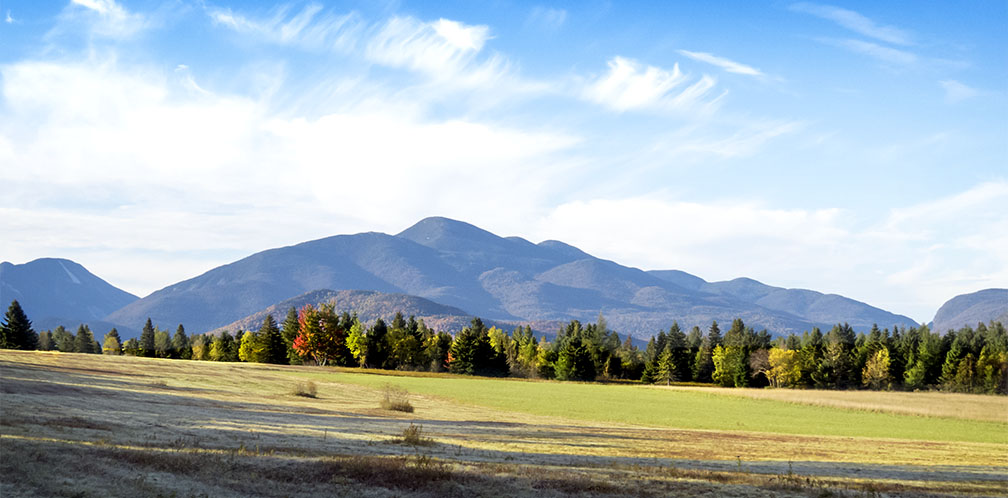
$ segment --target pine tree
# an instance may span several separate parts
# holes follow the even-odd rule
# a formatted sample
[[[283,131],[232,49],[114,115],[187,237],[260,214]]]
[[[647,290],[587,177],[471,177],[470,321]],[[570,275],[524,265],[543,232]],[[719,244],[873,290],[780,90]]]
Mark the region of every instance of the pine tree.
[[[81,324],[78,329],[75,339],[75,351],[81,353],[95,353],[98,352],[93,350],[94,338],[93,334],[88,326],[84,324]]]
[[[669,342],[659,356],[655,370],[655,383],[670,385],[675,378],[675,365],[673,359],[673,348],[671,342]]]
[[[278,364],[288,364],[288,359],[286,345],[280,330],[275,320],[271,314],[268,314],[259,330],[258,334],[264,350],[262,360],[267,363]]]
[[[74,352],[76,348],[75,339],[74,335],[68,331],[61,324],[53,331],[53,341],[57,351],[64,352]]]
[[[173,357],[183,359],[191,359],[192,351],[189,337],[188,337],[182,324],[179,325],[172,339],[171,345],[173,352]]]
[[[281,327],[281,333],[286,349],[287,362],[293,365],[299,365],[303,363],[302,359],[293,348],[293,343],[298,334],[300,326],[298,320],[298,314],[295,308],[291,306]]]
[[[150,317],[148,317],[142,331],[139,341],[139,356],[152,357],[155,355],[155,330]]]
[[[17,300],[13,300],[4,316],[3,323],[0,323],[0,348],[9,349],[34,350],[38,345],[38,336],[33,329],[30,321]]]

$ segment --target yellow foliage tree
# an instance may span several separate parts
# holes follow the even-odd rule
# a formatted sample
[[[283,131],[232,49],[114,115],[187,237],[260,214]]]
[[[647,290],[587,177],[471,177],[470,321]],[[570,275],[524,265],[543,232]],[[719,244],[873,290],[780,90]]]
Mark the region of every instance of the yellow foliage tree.
[[[795,385],[800,381],[801,375],[801,362],[797,351],[773,347],[769,352],[768,358],[770,367],[767,376],[771,386],[776,388],[783,387],[790,387]]]

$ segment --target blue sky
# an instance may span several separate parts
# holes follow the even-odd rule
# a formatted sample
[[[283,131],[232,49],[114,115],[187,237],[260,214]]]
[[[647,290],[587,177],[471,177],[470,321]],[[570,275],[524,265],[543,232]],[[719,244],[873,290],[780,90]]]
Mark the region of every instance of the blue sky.
[[[0,10],[0,226],[0,259],[20,263],[44,256],[73,258],[115,285],[141,295],[260,250],[335,234],[374,230],[395,233],[428,215],[459,218],[502,235],[564,240],[598,256],[643,269],[681,269],[713,281],[748,275],[769,284],[839,293],[926,322],[949,297],[983,288],[1008,286],[1008,6],[1007,2],[729,2],[569,2],[293,2],[141,1],[83,0],[45,2],[1,0]]]

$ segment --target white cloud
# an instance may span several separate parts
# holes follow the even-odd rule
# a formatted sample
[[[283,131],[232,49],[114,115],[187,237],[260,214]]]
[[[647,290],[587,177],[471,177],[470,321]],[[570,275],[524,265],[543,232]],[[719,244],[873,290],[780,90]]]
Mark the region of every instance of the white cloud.
[[[152,281],[127,289],[141,295],[198,270],[232,261],[237,253],[357,230],[394,230],[425,215],[441,214],[483,222],[505,216],[525,216],[554,194],[551,185],[559,186],[565,160],[556,155],[578,144],[580,139],[563,133],[517,129],[474,119],[431,119],[403,112],[391,95],[367,93],[362,97],[352,85],[342,97],[358,102],[314,119],[271,110],[270,102],[214,92],[198,85],[184,68],[164,69],[129,65],[110,60],[89,60],[77,63],[26,62],[0,67],[3,110],[0,118],[0,161],[20,167],[0,169],[0,182],[13,191],[0,202],[4,229],[20,229],[17,247],[31,247],[26,260],[43,255],[112,253],[117,246],[125,251],[157,250],[181,254],[193,269],[167,281]],[[110,280],[137,281],[126,268],[107,275]],[[511,202],[516,189],[526,195],[521,205]],[[192,250],[211,251],[206,257],[185,257]],[[5,258],[17,258],[22,250],[4,249]]]
[[[852,39],[847,39],[843,40],[823,40],[829,43],[856,52],[873,57],[883,62],[905,66],[914,64],[919,60],[916,54],[906,51],[880,45],[875,43]]]
[[[912,36],[906,31],[894,26],[881,25],[857,12],[829,5],[801,2],[790,5],[792,10],[809,14],[831,21],[845,28],[865,36],[891,44],[902,45],[913,45]]]
[[[85,9],[97,18],[91,24],[92,31],[98,35],[113,38],[129,38],[147,27],[148,22],[143,15],[130,12],[112,0],[72,0],[71,4]]]
[[[956,103],[981,95],[978,90],[955,80],[944,80],[939,82],[940,86],[944,89],[946,93],[945,97],[947,102],[952,103]]]
[[[4,22],[8,24],[12,24],[16,22],[17,22],[12,16],[11,11],[9,8],[6,12],[6,14]]]
[[[684,50],[678,50],[679,53],[693,59],[716,66],[728,72],[752,76],[764,76],[764,74],[759,70],[750,66],[743,64],[721,57],[716,56],[709,53],[699,52],[695,52]]]
[[[679,201],[660,194],[625,198],[578,200],[559,205],[537,226],[537,234],[571,243],[595,255],[645,269],[682,269],[712,281],[749,275],[771,285],[808,288],[845,295],[924,322],[929,321],[940,304],[956,295],[986,288],[1008,286],[1008,252],[1002,250],[1008,243],[1008,181],[995,181],[925,203],[894,209],[880,220],[860,224],[852,212],[840,209],[780,209],[759,202],[738,200],[703,203]]]
[[[680,71],[677,63],[670,71],[653,66],[645,66],[636,61],[622,57],[615,57],[608,62],[609,71],[586,86],[583,91],[584,98],[617,111],[641,110],[661,112],[699,110],[709,109],[715,105],[719,97],[711,97],[710,91],[716,83],[715,79],[706,75],[688,86],[684,86],[689,78]]]

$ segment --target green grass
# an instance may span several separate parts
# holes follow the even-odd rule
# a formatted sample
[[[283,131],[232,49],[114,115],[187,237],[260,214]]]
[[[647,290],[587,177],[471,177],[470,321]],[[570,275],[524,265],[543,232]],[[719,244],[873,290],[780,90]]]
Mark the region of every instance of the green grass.
[[[539,415],[556,416],[594,422],[606,422],[689,429],[754,431],[786,434],[996,443],[1008,443],[1008,424],[940,417],[926,417],[807,405],[768,400],[747,399],[728,395],[663,389],[645,386],[523,381],[479,378],[403,376],[394,377],[355,372],[320,372],[320,378],[380,389],[385,383],[400,386],[413,393],[442,397],[468,404]]]

